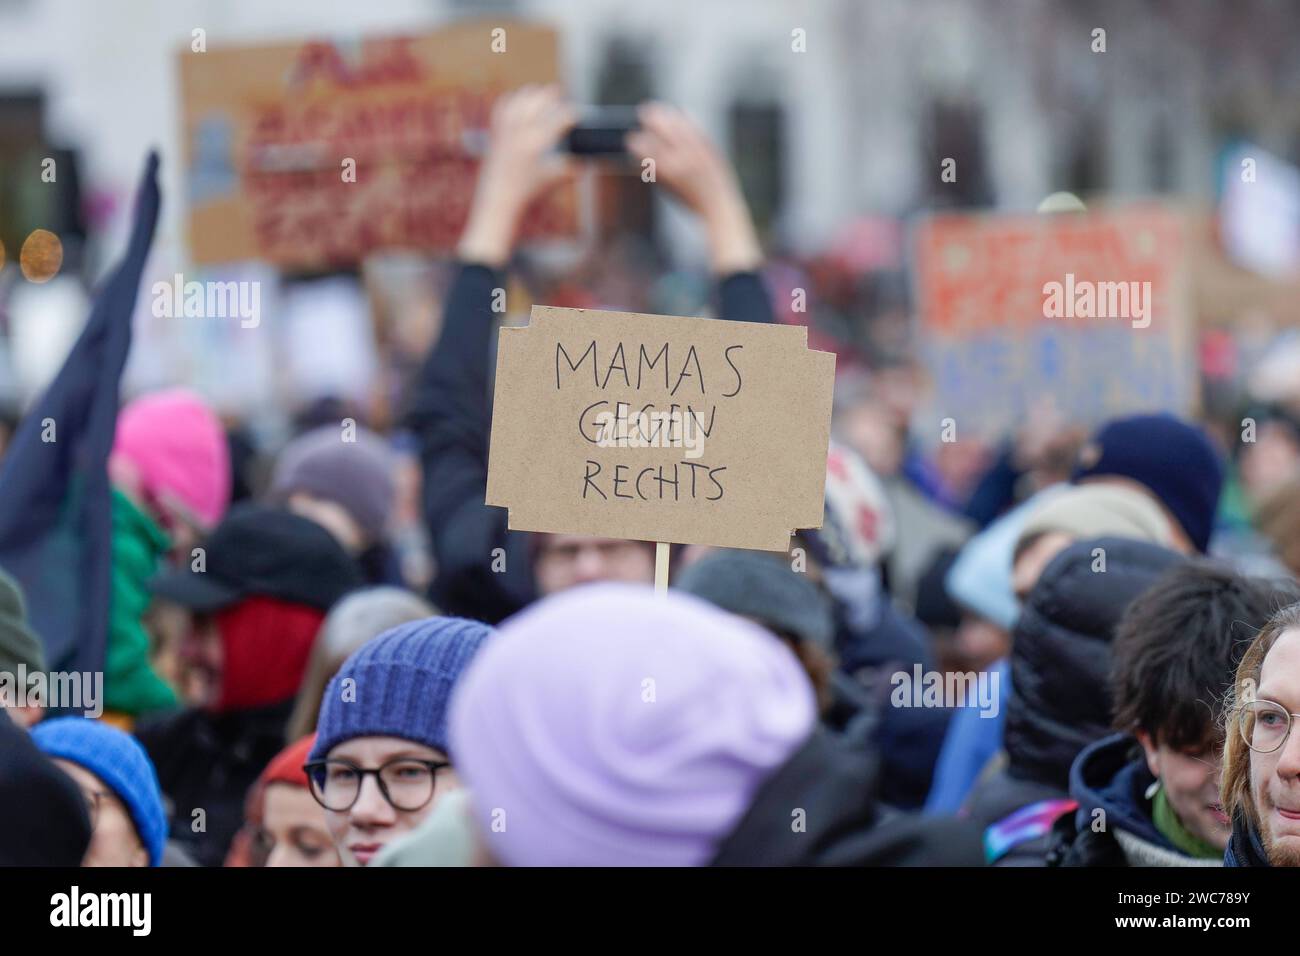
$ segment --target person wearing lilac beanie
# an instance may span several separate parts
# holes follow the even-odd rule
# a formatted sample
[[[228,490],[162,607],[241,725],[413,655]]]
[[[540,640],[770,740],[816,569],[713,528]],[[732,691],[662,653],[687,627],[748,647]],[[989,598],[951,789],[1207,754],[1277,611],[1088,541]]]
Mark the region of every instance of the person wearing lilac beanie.
[[[509,620],[475,658],[453,692],[449,724],[452,759],[470,794],[480,848],[492,860],[510,866],[706,865],[744,814],[758,788],[813,734],[817,717],[813,688],[791,651],[768,631],[680,592],[657,598],[649,587],[602,583],[560,593]]]

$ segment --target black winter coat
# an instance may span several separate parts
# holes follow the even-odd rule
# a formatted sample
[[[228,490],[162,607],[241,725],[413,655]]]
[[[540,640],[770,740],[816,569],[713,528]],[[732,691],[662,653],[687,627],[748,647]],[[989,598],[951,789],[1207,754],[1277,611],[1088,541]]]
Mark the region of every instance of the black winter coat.
[[[1233,831],[1225,852],[1224,867],[1271,867],[1258,832],[1247,820],[1243,813],[1238,812],[1233,819]]]
[[[460,267],[447,299],[442,332],[416,382],[407,423],[419,440],[424,479],[424,514],[437,567],[431,598],[444,612],[496,623],[527,605],[536,597],[529,533],[507,530],[507,509],[485,505],[491,411],[492,358],[499,316],[492,309],[494,289],[505,287],[504,277],[483,265],[465,264]],[[723,279],[719,288],[720,318],[759,322],[774,321],[770,299],[756,273],[737,273]],[[498,571],[494,550],[503,549],[504,571]]]
[[[1166,570],[1183,560],[1181,555],[1157,545],[1121,538],[1100,538],[1073,543],[1048,564],[1028,597],[1014,630],[1010,662],[1012,678],[1004,735],[1005,769],[976,785],[965,808],[969,817],[983,827],[990,827],[1030,803],[1067,799],[1071,765],[1086,746],[1109,735],[1112,707],[1109,691],[1110,646],[1117,625],[1128,605]],[[1050,828],[1040,833],[1025,833],[1025,841],[1002,861],[1004,865],[1044,865],[1051,840]]]
[[[1071,765],[1086,745],[1111,734],[1112,703],[1109,691],[1110,647],[1117,624],[1132,600],[1152,585],[1163,572],[1184,559],[1176,553],[1153,544],[1120,538],[1104,538],[1075,542],[1050,562],[1031,592],[1015,627],[1010,658],[1012,679],[1004,741],[1011,775],[1067,790]],[[1103,557],[1105,571],[1095,570]]]
[[[984,864],[979,829],[959,819],[921,817],[888,810],[879,805],[877,765],[860,734],[868,733],[870,722],[865,722],[844,736],[820,729],[760,787],[742,820],[721,844],[712,866],[977,866]]]
[[[221,866],[236,832],[243,825],[246,793],[269,762],[284,746],[284,734],[293,699],[266,707],[216,715],[196,708],[159,716],[137,726],[136,735],[155,764],[161,788],[171,807],[170,837],[201,866]],[[204,827],[196,832],[195,825],[200,819]]]

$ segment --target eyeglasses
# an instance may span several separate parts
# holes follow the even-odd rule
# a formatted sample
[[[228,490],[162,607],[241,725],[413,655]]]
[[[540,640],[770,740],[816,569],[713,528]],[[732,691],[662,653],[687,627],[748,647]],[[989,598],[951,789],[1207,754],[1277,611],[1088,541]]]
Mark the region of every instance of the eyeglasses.
[[[1245,704],[1241,710],[1238,724],[1242,738],[1251,750],[1261,753],[1274,753],[1285,744],[1291,732],[1293,718],[1300,715],[1290,713],[1278,703],[1266,700],[1254,700]]]
[[[396,810],[407,812],[421,809],[433,799],[437,770],[449,767],[451,763],[408,758],[394,758],[375,768],[363,768],[350,761],[339,759],[327,759],[308,762],[303,766],[310,782],[312,795],[321,806],[332,812],[343,812],[352,809],[359,797],[366,775],[375,775],[381,795]]]

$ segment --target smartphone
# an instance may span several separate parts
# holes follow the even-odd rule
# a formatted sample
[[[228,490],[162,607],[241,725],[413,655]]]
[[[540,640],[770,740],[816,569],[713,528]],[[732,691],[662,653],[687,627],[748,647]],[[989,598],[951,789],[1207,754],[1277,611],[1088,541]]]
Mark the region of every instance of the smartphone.
[[[639,128],[635,107],[591,107],[583,110],[577,123],[566,136],[562,148],[570,154],[584,156],[619,155],[626,153],[625,138],[628,133]]]

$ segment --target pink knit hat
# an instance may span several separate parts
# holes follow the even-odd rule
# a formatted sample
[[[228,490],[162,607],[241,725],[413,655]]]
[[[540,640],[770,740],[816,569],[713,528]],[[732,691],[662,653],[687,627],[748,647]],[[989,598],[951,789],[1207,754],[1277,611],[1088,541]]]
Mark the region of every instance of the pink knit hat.
[[[231,489],[229,451],[224,431],[215,413],[203,399],[187,389],[175,388],[146,394],[127,404],[119,413],[113,453],[127,458],[139,471],[145,492],[155,497],[167,492],[175,496],[208,527],[216,526],[229,504]]]

